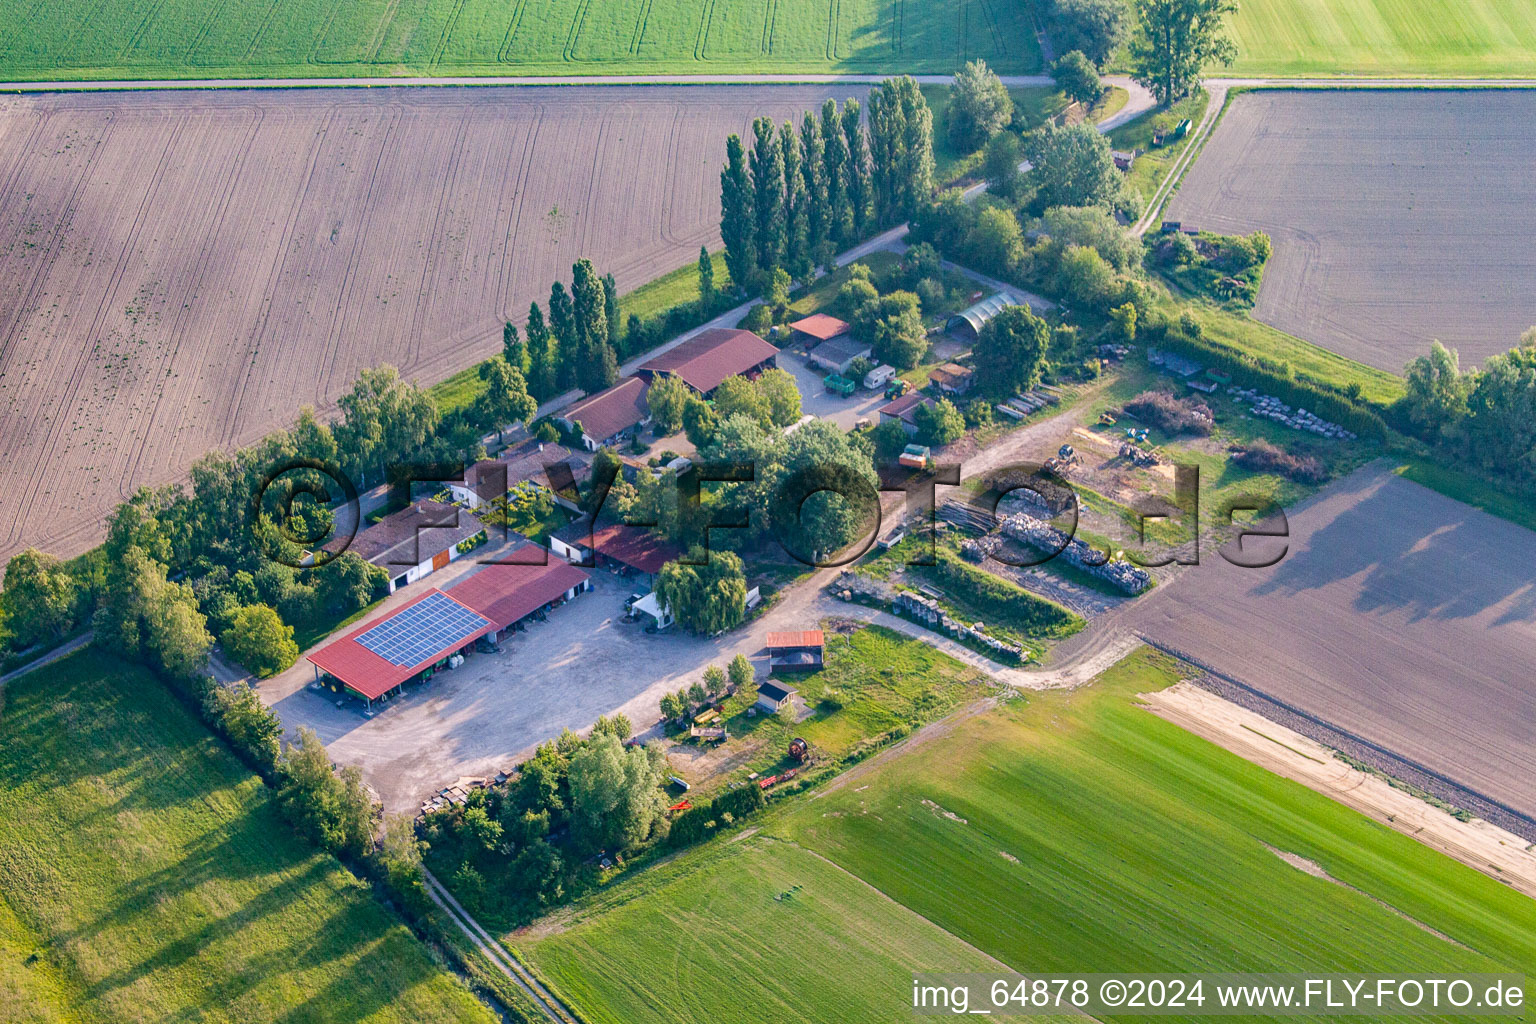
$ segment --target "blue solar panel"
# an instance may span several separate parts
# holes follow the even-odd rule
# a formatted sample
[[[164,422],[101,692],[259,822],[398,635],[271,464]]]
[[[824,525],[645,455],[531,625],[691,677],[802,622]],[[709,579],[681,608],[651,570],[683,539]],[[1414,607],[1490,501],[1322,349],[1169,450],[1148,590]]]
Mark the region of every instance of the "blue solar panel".
[[[404,667],[417,665],[444,649],[457,646],[478,630],[489,625],[489,621],[441,593],[434,593],[357,637],[357,642],[391,664]]]

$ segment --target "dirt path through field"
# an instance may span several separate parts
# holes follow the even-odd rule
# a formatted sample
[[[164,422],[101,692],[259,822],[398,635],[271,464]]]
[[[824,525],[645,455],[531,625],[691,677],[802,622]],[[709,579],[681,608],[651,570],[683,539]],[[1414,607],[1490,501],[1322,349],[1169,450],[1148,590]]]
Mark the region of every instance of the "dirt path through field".
[[[1161,691],[1138,695],[1151,712],[1268,770],[1298,782],[1536,898],[1536,857],[1525,840],[1478,817],[1465,822],[1417,797],[1390,785],[1384,778],[1355,769],[1334,756],[1327,747],[1186,681]]]

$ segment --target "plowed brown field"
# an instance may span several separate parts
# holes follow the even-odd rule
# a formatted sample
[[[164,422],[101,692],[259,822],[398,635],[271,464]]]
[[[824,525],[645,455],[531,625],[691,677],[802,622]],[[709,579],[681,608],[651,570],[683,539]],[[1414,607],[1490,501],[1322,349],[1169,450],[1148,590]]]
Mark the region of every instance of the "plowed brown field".
[[[783,119],[854,87],[743,87],[459,88],[52,95],[0,99],[0,483],[0,559],[31,543],[67,556],[96,543],[105,512],[140,485],[176,480],[209,448],[247,443],[288,422],[304,402],[324,407],[346,390],[361,369],[389,361],[420,382],[438,379],[498,349],[503,317],[517,318],[583,255],[629,288],[694,259],[700,245],[718,242],[718,175],[725,136],[763,112]]]
[[[1173,583],[1128,613],[1131,629],[1198,662],[1532,819],[1536,819],[1536,590],[1530,567],[1536,563],[1536,534],[1403,479],[1378,463],[1341,479],[1290,513],[1288,554],[1271,569],[1239,569],[1209,551]]]

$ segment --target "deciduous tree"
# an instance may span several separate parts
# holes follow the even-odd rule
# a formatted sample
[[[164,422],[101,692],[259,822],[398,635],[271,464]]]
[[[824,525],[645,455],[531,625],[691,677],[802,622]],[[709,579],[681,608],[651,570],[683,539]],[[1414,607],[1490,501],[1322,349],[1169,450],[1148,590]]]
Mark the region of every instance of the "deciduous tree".
[[[1049,326],[1025,306],[1010,306],[1004,308],[983,327],[973,351],[975,375],[984,393],[1000,399],[1029,390],[1037,381],[1050,340]]]
[[[237,661],[259,678],[267,678],[287,668],[297,660],[300,651],[293,639],[294,627],[285,625],[275,609],[265,604],[243,606],[236,612],[231,626],[221,638],[225,648]]]
[[[1124,43],[1130,31],[1130,14],[1125,0],[1053,0],[1049,16],[1050,31],[1058,52],[1079,51],[1085,54],[1095,66],[1102,68]]]
[[[1130,66],[1136,80],[1151,89],[1159,103],[1166,105],[1188,94],[1197,87],[1204,68],[1213,63],[1229,66],[1236,58],[1236,46],[1225,31],[1224,17],[1238,10],[1236,0],[1135,0],[1136,22],[1128,50]]]
[[[760,116],[753,123],[754,143],[750,158],[753,187],[753,207],[755,215],[756,263],[759,275],[767,275],[781,266],[784,258],[786,233],[785,212],[785,172],[783,151],[772,119]]]
[[[537,411],[537,401],[530,395],[524,375],[504,359],[493,358],[483,365],[482,375],[488,385],[477,401],[475,411],[478,422],[487,426],[494,426],[500,440],[506,425],[519,422],[530,423]]]
[[[746,156],[740,136],[733,134],[727,140],[727,161],[721,173],[721,193],[722,203],[721,232],[724,245],[727,268],[733,284],[739,288],[750,287],[757,274],[757,256],[755,190],[748,171]]]
[[[646,397],[648,408],[659,434],[672,434],[682,426],[683,411],[693,392],[674,374],[658,374],[650,383]]]
[[[1036,206],[1041,209],[1057,206],[1090,206],[1110,203],[1119,191],[1121,180],[1114,164],[1108,139],[1090,125],[1081,124],[1063,127],[1048,125],[1031,134],[1025,148],[1033,165],[1030,177],[1036,188]]]
[[[996,74],[981,59],[967,62],[955,76],[949,90],[949,99],[947,132],[951,147],[963,153],[976,150],[1009,124],[1013,113],[1013,103],[1007,89]]]
[[[1091,61],[1080,50],[1071,50],[1050,65],[1050,72],[1060,91],[1070,99],[1089,106],[1097,103],[1104,93],[1104,88],[1097,72]]]

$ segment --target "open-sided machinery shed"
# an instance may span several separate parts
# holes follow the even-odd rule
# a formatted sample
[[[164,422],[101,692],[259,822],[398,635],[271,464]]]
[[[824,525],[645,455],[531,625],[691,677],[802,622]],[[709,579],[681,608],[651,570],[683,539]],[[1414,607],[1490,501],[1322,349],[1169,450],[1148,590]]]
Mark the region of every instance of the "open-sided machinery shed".
[[[369,622],[307,657],[316,668],[317,679],[321,670],[369,703],[386,695],[448,657],[467,648],[496,627],[489,619],[434,587],[383,618]]]

